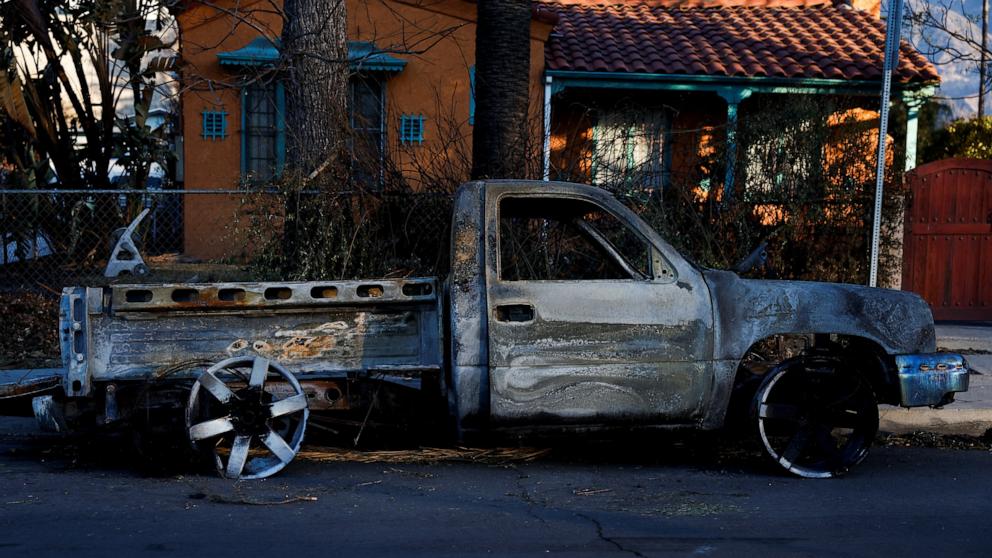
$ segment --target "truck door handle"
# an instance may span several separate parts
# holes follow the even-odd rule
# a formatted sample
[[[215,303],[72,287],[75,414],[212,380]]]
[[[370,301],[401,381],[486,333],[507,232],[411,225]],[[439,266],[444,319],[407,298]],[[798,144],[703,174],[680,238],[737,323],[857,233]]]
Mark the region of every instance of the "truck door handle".
[[[533,321],[534,317],[534,307],[529,304],[510,304],[506,305],[500,305],[496,307],[496,320],[504,322],[526,322]]]

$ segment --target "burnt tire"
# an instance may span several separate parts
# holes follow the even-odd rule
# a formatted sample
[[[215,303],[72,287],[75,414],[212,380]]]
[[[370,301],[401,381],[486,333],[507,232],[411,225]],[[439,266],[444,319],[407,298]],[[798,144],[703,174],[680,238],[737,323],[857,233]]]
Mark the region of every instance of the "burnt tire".
[[[752,402],[751,416],[759,441],[768,456],[783,469],[798,476],[810,478],[829,478],[842,475],[865,459],[878,430],[878,407],[874,392],[867,378],[838,358],[814,356],[791,359],[780,364],[765,377]]]

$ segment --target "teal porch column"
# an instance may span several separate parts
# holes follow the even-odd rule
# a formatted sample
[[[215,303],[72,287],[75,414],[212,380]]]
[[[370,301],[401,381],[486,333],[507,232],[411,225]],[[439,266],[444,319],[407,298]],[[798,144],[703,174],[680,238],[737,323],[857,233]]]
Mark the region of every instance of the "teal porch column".
[[[925,100],[918,97],[913,98],[907,99],[906,104],[907,115],[905,141],[905,165],[904,170],[908,172],[916,168],[918,133],[918,124],[919,110]]]
[[[728,203],[733,199],[734,189],[735,171],[737,155],[737,142],[738,108],[740,103],[751,95],[752,90],[745,88],[725,88],[717,92],[727,103],[726,138],[726,163],[723,203]]]

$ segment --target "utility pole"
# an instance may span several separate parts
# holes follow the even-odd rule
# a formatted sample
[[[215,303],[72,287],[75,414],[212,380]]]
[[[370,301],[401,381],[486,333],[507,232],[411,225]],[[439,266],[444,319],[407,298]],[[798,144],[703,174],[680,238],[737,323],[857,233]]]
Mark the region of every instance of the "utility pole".
[[[980,63],[979,71],[980,77],[977,115],[980,118],[984,116],[984,105],[986,92],[988,53],[987,39],[988,35],[988,22],[989,0],[983,0],[982,11],[982,19]]]
[[[883,197],[884,191],[884,174],[887,132],[889,116],[889,109],[891,94],[891,80],[894,69],[898,66],[903,0],[889,0],[888,7],[888,16],[886,20],[886,37],[883,70],[883,81],[880,102],[880,119],[876,167],[876,187],[874,204],[869,283],[869,287],[877,287],[877,282]]]

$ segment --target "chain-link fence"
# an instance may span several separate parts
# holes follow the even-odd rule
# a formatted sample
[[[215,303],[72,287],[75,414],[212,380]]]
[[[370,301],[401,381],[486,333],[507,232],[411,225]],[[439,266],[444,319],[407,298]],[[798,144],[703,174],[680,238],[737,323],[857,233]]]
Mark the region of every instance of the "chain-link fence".
[[[0,255],[0,299],[5,319],[0,326],[0,366],[35,366],[57,357],[57,296],[66,286],[103,286],[121,283],[210,282],[427,275],[446,273],[452,196],[448,193],[382,192],[292,192],[231,190],[0,190],[0,231],[4,245]]]
[[[62,287],[75,285],[98,286],[116,283],[194,282],[271,280],[274,274],[283,278],[302,279],[317,278],[320,274],[301,260],[290,266],[285,257],[299,254],[299,245],[315,245],[314,236],[347,226],[350,236],[336,251],[353,253],[351,263],[330,272],[340,277],[359,276],[360,272],[377,273],[431,274],[444,271],[452,196],[442,193],[285,193],[260,191],[114,190],[0,190],[0,225],[4,246],[0,256],[0,291],[59,291]],[[297,220],[287,220],[287,210],[297,213]]]

